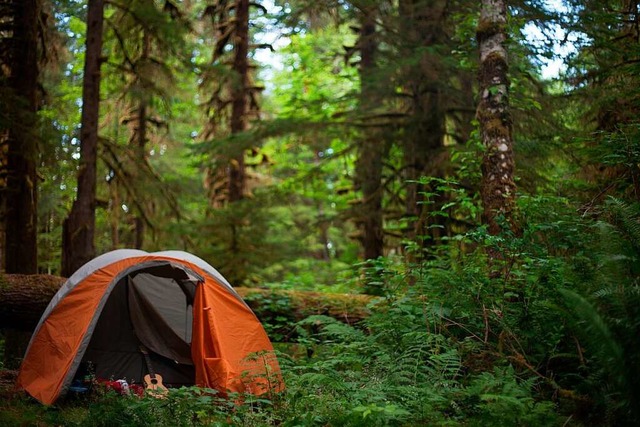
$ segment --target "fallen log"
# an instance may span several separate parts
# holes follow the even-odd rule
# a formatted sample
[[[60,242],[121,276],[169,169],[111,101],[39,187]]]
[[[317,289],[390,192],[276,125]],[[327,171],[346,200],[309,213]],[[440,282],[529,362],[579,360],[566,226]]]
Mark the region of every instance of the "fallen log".
[[[26,331],[33,331],[44,311],[52,298],[65,281],[66,279],[61,277],[41,274],[33,275],[11,274],[0,275],[0,328],[8,328]]]
[[[288,325],[304,319],[311,315],[319,314],[329,316],[346,323],[353,324],[359,322],[368,316],[367,304],[371,301],[371,297],[363,295],[341,294],[328,294],[316,292],[239,287],[235,288],[264,324],[276,327]],[[6,274],[0,276],[0,328],[8,328],[29,331],[34,329],[51,299],[66,280],[65,278],[49,275],[28,275]]]

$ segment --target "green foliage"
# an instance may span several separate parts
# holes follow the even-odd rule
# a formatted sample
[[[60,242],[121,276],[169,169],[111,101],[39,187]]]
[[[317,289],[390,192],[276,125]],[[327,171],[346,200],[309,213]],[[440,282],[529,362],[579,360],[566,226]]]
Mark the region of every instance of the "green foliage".
[[[599,238],[593,248],[598,261],[598,267],[592,279],[578,284],[576,290],[564,289],[562,291],[573,327],[591,355],[586,367],[588,375],[584,386],[600,406],[606,422],[612,425],[634,425],[640,418],[638,407],[640,385],[638,381],[640,374],[640,354],[637,350],[640,344],[640,248],[638,244],[640,233],[640,206],[629,205],[612,198],[607,205],[605,212],[609,214],[608,222],[597,223]]]
[[[238,402],[220,398],[213,390],[174,389],[167,400],[125,398],[111,393],[46,409],[24,399],[3,400],[0,425],[280,425],[284,426],[457,425],[634,425],[639,421],[640,211],[636,203],[640,193],[640,131],[637,121],[637,30],[626,24],[628,16],[604,2],[564,2],[567,11],[548,11],[541,1],[514,3],[509,24],[510,87],[518,181],[517,231],[491,236],[482,225],[479,202],[481,143],[472,129],[477,3],[451,2],[447,17],[446,42],[410,47],[398,21],[398,3],[380,1],[378,73],[380,94],[395,94],[384,99],[384,136],[393,143],[384,161],[386,256],[362,265],[349,212],[358,195],[352,187],[357,157],[354,142],[365,123],[357,115],[358,69],[347,65],[343,47],[355,44],[354,21],[362,5],[299,1],[279,2],[289,16],[310,21],[291,24],[289,44],[280,50],[259,119],[245,132],[195,143],[209,119],[224,121],[222,109],[200,109],[222,81],[234,80],[227,64],[209,65],[213,41],[200,28],[162,10],[175,4],[195,23],[209,3],[136,0],[107,5],[98,196],[98,252],[133,244],[136,217],[147,213],[144,249],[181,248],[210,260],[233,284],[259,284],[281,289],[376,293],[369,318],[357,327],[316,315],[294,325],[287,296],[249,296],[263,311],[282,313],[265,327],[275,340],[297,334],[297,353],[280,358],[287,387],[282,394]],[[79,140],[79,113],[85,36],[83,1],[55,1],[59,30],[67,39],[61,70],[49,70],[43,85],[49,96],[39,114],[43,124],[39,213],[41,271],[56,273],[59,264],[61,225],[75,193]],[[411,110],[409,97],[433,91],[446,101],[446,141],[469,142],[444,148],[451,156],[428,159],[436,177],[413,178],[424,190],[425,232],[409,241],[403,238],[407,222],[406,167],[414,160],[403,148],[422,124]],[[208,158],[255,148],[257,154],[245,157],[252,167],[252,197],[224,209],[212,209],[202,183]],[[523,29],[529,21],[553,31],[555,23],[583,36],[572,61],[571,82],[539,82],[539,56],[553,57],[550,46],[533,42]],[[151,125],[144,158],[136,158],[132,115],[142,100],[148,101]],[[152,56],[142,59],[144,32],[152,39]],[[344,20],[334,28],[318,25],[328,14]]]
[[[102,398],[89,406],[87,416],[81,425],[112,426],[116,425],[133,426],[184,426],[207,425],[228,425],[229,409],[234,406],[231,400],[219,397],[214,389],[186,388],[172,390],[165,399],[159,399],[148,396],[141,398],[133,396],[122,396],[114,392],[109,392]]]

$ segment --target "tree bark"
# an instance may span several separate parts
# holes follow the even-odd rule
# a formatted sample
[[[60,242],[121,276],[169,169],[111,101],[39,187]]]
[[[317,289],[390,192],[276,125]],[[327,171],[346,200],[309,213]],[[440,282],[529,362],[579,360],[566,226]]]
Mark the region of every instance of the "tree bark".
[[[138,76],[140,96],[138,107],[138,111],[136,137],[137,143],[135,149],[138,164],[141,169],[147,161],[147,151],[146,147],[148,138],[147,133],[149,96],[146,92],[147,88],[144,80],[150,77],[146,76]],[[138,249],[142,249],[144,242],[145,224],[142,212],[139,212],[134,221],[135,227],[134,238],[134,248]],[[139,63],[145,64],[149,59],[151,48],[151,38],[147,30],[143,30],[142,51]]]
[[[364,130],[360,141],[357,165],[357,186],[362,192],[362,200],[358,208],[357,220],[362,226],[362,242],[365,260],[375,259],[383,255],[384,246],[383,231],[383,192],[382,185],[383,157],[386,151],[386,141],[382,138],[380,130],[373,127]],[[361,11],[360,35],[358,42],[361,58],[359,71],[361,84],[360,105],[366,120],[380,104],[381,100],[379,86],[380,82],[376,80],[376,56],[378,48],[376,29],[376,5],[363,7]]]
[[[507,6],[505,0],[483,0],[477,30],[477,37],[480,53],[480,68],[479,72],[480,94],[477,110],[477,116],[480,126],[480,136],[485,148],[482,163],[481,195],[483,204],[483,222],[488,225],[489,234],[499,234],[503,229],[499,217],[503,217],[507,228],[514,228],[512,215],[515,203],[516,186],[514,179],[515,162],[513,153],[512,124],[509,108],[508,95],[509,88],[507,51],[505,46],[507,38],[506,26],[507,22]]]
[[[8,148],[7,157],[7,177],[5,193],[6,198],[5,271],[12,273],[28,273],[37,273],[37,185],[38,181],[36,164],[38,160],[37,110],[38,106],[38,18],[41,6],[39,0],[23,0],[14,2],[13,29],[11,56],[10,85],[16,102],[10,111],[12,117],[6,143]]]
[[[45,309],[54,295],[67,279],[61,277],[48,275],[7,274],[0,276],[0,328],[9,328],[27,331],[33,331]]]
[[[430,169],[443,146],[445,133],[445,115],[442,97],[443,80],[449,78],[442,75],[444,71],[442,64],[443,60],[435,52],[445,38],[444,22],[447,2],[443,0],[432,1],[427,4],[421,0],[401,0],[399,4],[400,17],[406,44],[409,48],[406,56],[413,59],[405,72],[405,89],[411,97],[410,105],[409,132],[405,140],[404,155],[406,190],[405,204],[407,220],[406,238],[413,241],[420,240],[422,246],[436,240],[438,236],[431,236],[431,240],[426,238],[430,232],[440,233],[438,227],[428,228],[428,214],[435,207],[425,203],[424,194],[428,189],[418,182],[423,175],[432,176],[441,176],[438,172]],[[417,58],[416,52],[424,52]]]
[[[96,178],[100,92],[100,75],[103,23],[103,0],[89,0],[87,16],[87,35],[83,87],[83,105],[81,119],[81,153],[78,177],[78,192],[70,213],[64,223],[63,229],[62,274],[69,276],[85,263],[94,258],[95,254],[94,237],[95,232]]]
[[[260,289],[237,287],[236,290],[256,313],[262,322],[273,324],[282,324],[284,319],[291,323],[302,320],[311,315],[317,314],[326,315],[350,324],[356,323],[368,317],[367,303],[371,302],[371,297],[363,295],[329,294],[314,292]],[[33,331],[46,307],[66,279],[61,277],[48,275],[15,275],[0,275],[0,328],[8,327],[28,331]]]
[[[234,52],[233,70],[237,79],[232,84],[232,109],[230,121],[230,129],[232,134],[244,132],[247,127],[247,90],[249,83],[249,65],[248,60],[249,38],[249,0],[237,0],[236,4]],[[230,203],[243,199],[246,182],[246,173],[243,149],[239,154],[231,158],[228,168],[229,199]]]

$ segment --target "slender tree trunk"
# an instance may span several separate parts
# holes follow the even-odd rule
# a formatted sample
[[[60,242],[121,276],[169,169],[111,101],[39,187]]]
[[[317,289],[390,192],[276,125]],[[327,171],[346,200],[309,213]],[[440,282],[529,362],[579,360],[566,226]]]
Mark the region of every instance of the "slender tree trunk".
[[[236,0],[236,13],[233,69],[237,79],[232,85],[232,110],[230,122],[231,134],[244,132],[247,127],[247,94],[249,78],[248,74],[249,70],[248,56],[249,42],[249,0]],[[244,194],[246,175],[244,156],[244,150],[232,158],[229,164],[229,203],[243,199]]]
[[[81,119],[81,150],[80,165],[78,177],[78,192],[70,213],[64,224],[63,229],[62,275],[69,276],[85,263],[95,256],[94,236],[95,230],[96,184],[96,178],[100,92],[100,73],[103,25],[103,0],[89,0],[87,16],[87,35],[85,59],[83,89],[83,105]]]
[[[136,159],[140,168],[147,162],[147,130],[149,97],[146,92],[147,88],[145,86],[144,81],[148,76],[138,77],[141,81],[141,85],[140,89],[141,93],[138,108],[137,120],[136,149]],[[137,249],[142,249],[144,242],[145,224],[143,215],[140,211],[135,219],[135,236],[134,247]],[[142,52],[139,63],[146,63],[149,59],[151,48],[151,39],[147,30],[143,30],[143,41]]]
[[[13,29],[10,78],[10,84],[16,100],[11,112],[12,118],[6,143],[8,148],[7,157],[6,205],[5,270],[9,273],[23,273],[30,274],[37,273],[37,179],[36,167],[38,156],[37,112],[38,106],[38,17],[41,5],[39,0],[22,0],[14,2]]]
[[[118,249],[120,244],[120,234],[119,230],[120,226],[120,217],[121,205],[118,186],[118,178],[114,177],[109,183],[109,188],[111,195],[111,202],[109,219],[111,234],[111,244],[112,250]]]
[[[477,30],[477,37],[480,53],[480,68],[479,72],[480,94],[477,112],[477,116],[480,126],[480,136],[485,148],[482,163],[481,195],[483,204],[483,221],[488,227],[490,234],[497,234],[503,229],[498,218],[502,216],[508,225],[513,226],[512,217],[515,201],[516,186],[514,180],[514,163],[511,116],[509,111],[508,94],[509,83],[508,78],[508,66],[506,44],[507,5],[505,0],[482,0],[481,12]]]
[[[362,241],[365,259],[375,259],[383,255],[384,244],[383,233],[383,192],[382,185],[383,157],[386,150],[386,142],[382,137],[379,129],[372,127],[363,131],[362,138],[360,142],[357,166],[357,186],[362,190],[362,201],[359,207],[358,220],[362,225],[363,232]],[[376,5],[368,7],[364,7],[361,12],[360,35],[358,43],[361,56],[359,73],[361,82],[360,104],[365,116],[371,114],[375,108],[379,107],[381,100],[379,86],[380,82],[376,80],[376,55],[378,48],[376,29]]]

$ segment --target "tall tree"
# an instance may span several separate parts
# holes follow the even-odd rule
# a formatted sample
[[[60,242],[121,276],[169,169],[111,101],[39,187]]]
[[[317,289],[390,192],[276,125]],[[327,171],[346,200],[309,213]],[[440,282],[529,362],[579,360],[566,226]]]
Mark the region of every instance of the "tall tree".
[[[231,91],[232,107],[230,122],[230,129],[232,134],[237,134],[247,130],[248,111],[247,92],[249,84],[249,61],[248,57],[249,49],[249,0],[237,0],[235,7],[235,27],[233,69],[236,75]],[[228,166],[229,176],[229,202],[234,202],[243,199],[246,183],[246,170],[244,158],[244,150],[240,152],[231,158]]]
[[[407,184],[406,189],[405,207],[408,220],[407,237],[412,240],[425,238],[429,234],[428,219],[429,206],[424,199],[425,186],[418,182],[422,176],[439,176],[443,174],[435,169],[443,160],[441,154],[445,138],[445,89],[450,82],[451,77],[444,65],[443,55],[450,54],[442,49],[447,38],[447,31],[445,27],[448,2],[444,0],[426,2],[422,0],[400,0],[399,5],[400,28],[402,36],[400,50],[404,64],[402,72],[404,90],[403,94],[407,102],[408,121],[406,128],[407,134],[403,142],[404,164],[404,178]]]
[[[203,66],[205,73],[202,80],[207,99],[205,104],[208,120],[202,135],[205,139],[212,139],[209,168],[205,180],[211,207],[209,216],[221,213],[228,216],[223,222],[227,223],[226,230],[218,235],[225,235],[223,244],[229,254],[233,254],[235,267],[230,273],[234,283],[245,280],[248,266],[247,255],[250,238],[246,233],[251,223],[250,217],[255,211],[240,203],[250,192],[247,182],[248,166],[245,159],[250,149],[257,154],[257,148],[241,135],[248,130],[251,118],[256,118],[259,112],[258,92],[263,88],[253,83],[253,73],[256,67],[250,61],[251,34],[249,30],[250,8],[255,7],[264,10],[258,3],[245,0],[217,0],[205,9],[205,15],[210,18],[215,34],[215,42],[210,63]]]
[[[483,219],[491,234],[498,234],[502,229],[499,218],[502,216],[507,223],[513,226],[513,215],[516,187],[514,179],[514,170],[515,166],[513,152],[512,124],[509,109],[509,97],[508,62],[506,45],[507,37],[507,5],[505,0],[482,0],[480,16],[477,29],[477,38],[480,55],[479,77],[480,91],[477,113],[480,129],[480,137],[485,149],[482,162],[482,171],[481,194],[483,205]]]
[[[95,256],[95,246],[94,242],[96,197],[98,132],[100,96],[100,74],[104,11],[104,0],[89,0],[87,14],[87,33],[83,85],[83,101],[81,121],[81,140],[80,163],[78,174],[78,190],[76,199],[63,227],[63,247],[61,275],[68,277],[80,267]]]
[[[8,273],[37,273],[37,184],[38,138],[36,113],[38,108],[38,77],[39,73],[38,50],[38,20],[41,7],[40,0],[16,0],[3,2],[2,13],[3,30],[0,34],[2,50],[2,73],[8,83],[7,95],[12,102],[6,102],[2,109],[7,116],[5,138],[0,132],[0,142],[6,145],[6,184],[2,199],[6,202],[5,268]],[[5,32],[3,28],[9,28],[10,32]]]
[[[141,0],[124,5],[119,5],[106,21],[109,31],[105,32],[105,46],[109,46],[111,53],[110,61],[104,73],[110,90],[106,95],[104,122],[109,130],[103,134],[104,148],[101,158],[110,170],[109,185],[111,189],[110,201],[111,211],[122,211],[122,204],[131,208],[126,216],[130,218],[132,233],[123,233],[122,242],[128,246],[143,248],[149,229],[153,237],[157,237],[155,225],[159,219],[158,202],[166,201],[171,210],[172,217],[179,218],[179,212],[175,198],[157,170],[153,160],[154,155],[165,152],[169,142],[173,107],[180,101],[176,94],[176,76],[182,69],[180,61],[184,58],[185,33],[188,27],[183,18],[182,11],[170,1]],[[120,212],[112,220],[112,245],[120,240]],[[129,133],[126,144],[120,140],[121,135]],[[122,132],[123,124],[128,126],[128,132]]]
[[[567,30],[583,35],[578,52],[569,64],[570,81],[574,86],[573,94],[584,111],[582,129],[588,132],[582,140],[589,141],[587,153],[590,161],[584,171],[587,178],[593,185],[592,191],[585,195],[590,202],[600,201],[607,196],[623,197],[629,200],[640,201],[640,170],[637,166],[640,161],[639,136],[640,94],[639,88],[640,61],[640,5],[637,1],[625,0],[606,1],[602,0],[570,1],[567,15],[573,18]]]
[[[250,115],[256,114],[258,107],[255,92],[260,89],[252,84],[251,72],[255,67],[249,63],[249,50],[251,37],[249,31],[250,6],[261,7],[256,3],[252,3],[247,0],[236,0],[232,1],[218,0],[205,9],[205,15],[209,16],[214,28],[216,41],[213,51],[211,65],[212,73],[206,75],[204,84],[210,92],[209,99],[205,104],[209,120],[203,134],[204,138],[218,138],[224,136],[239,134],[247,130]],[[214,166],[208,174],[207,180],[213,208],[220,207],[244,199],[247,175],[245,160],[246,147],[239,145],[231,147],[218,147],[219,154],[214,155]]]
[[[372,126],[363,129],[358,146],[358,157],[356,173],[356,187],[362,191],[362,200],[358,207],[357,221],[362,225],[362,242],[365,259],[374,259],[383,255],[384,244],[383,223],[383,188],[382,184],[383,162],[387,144],[380,132],[372,122]],[[376,71],[376,56],[378,49],[378,45],[376,25],[377,5],[373,2],[362,2],[360,13],[360,22],[359,37],[357,45],[360,51],[359,73],[361,82],[360,99],[360,107],[364,116],[371,116],[379,106],[382,98]]]

